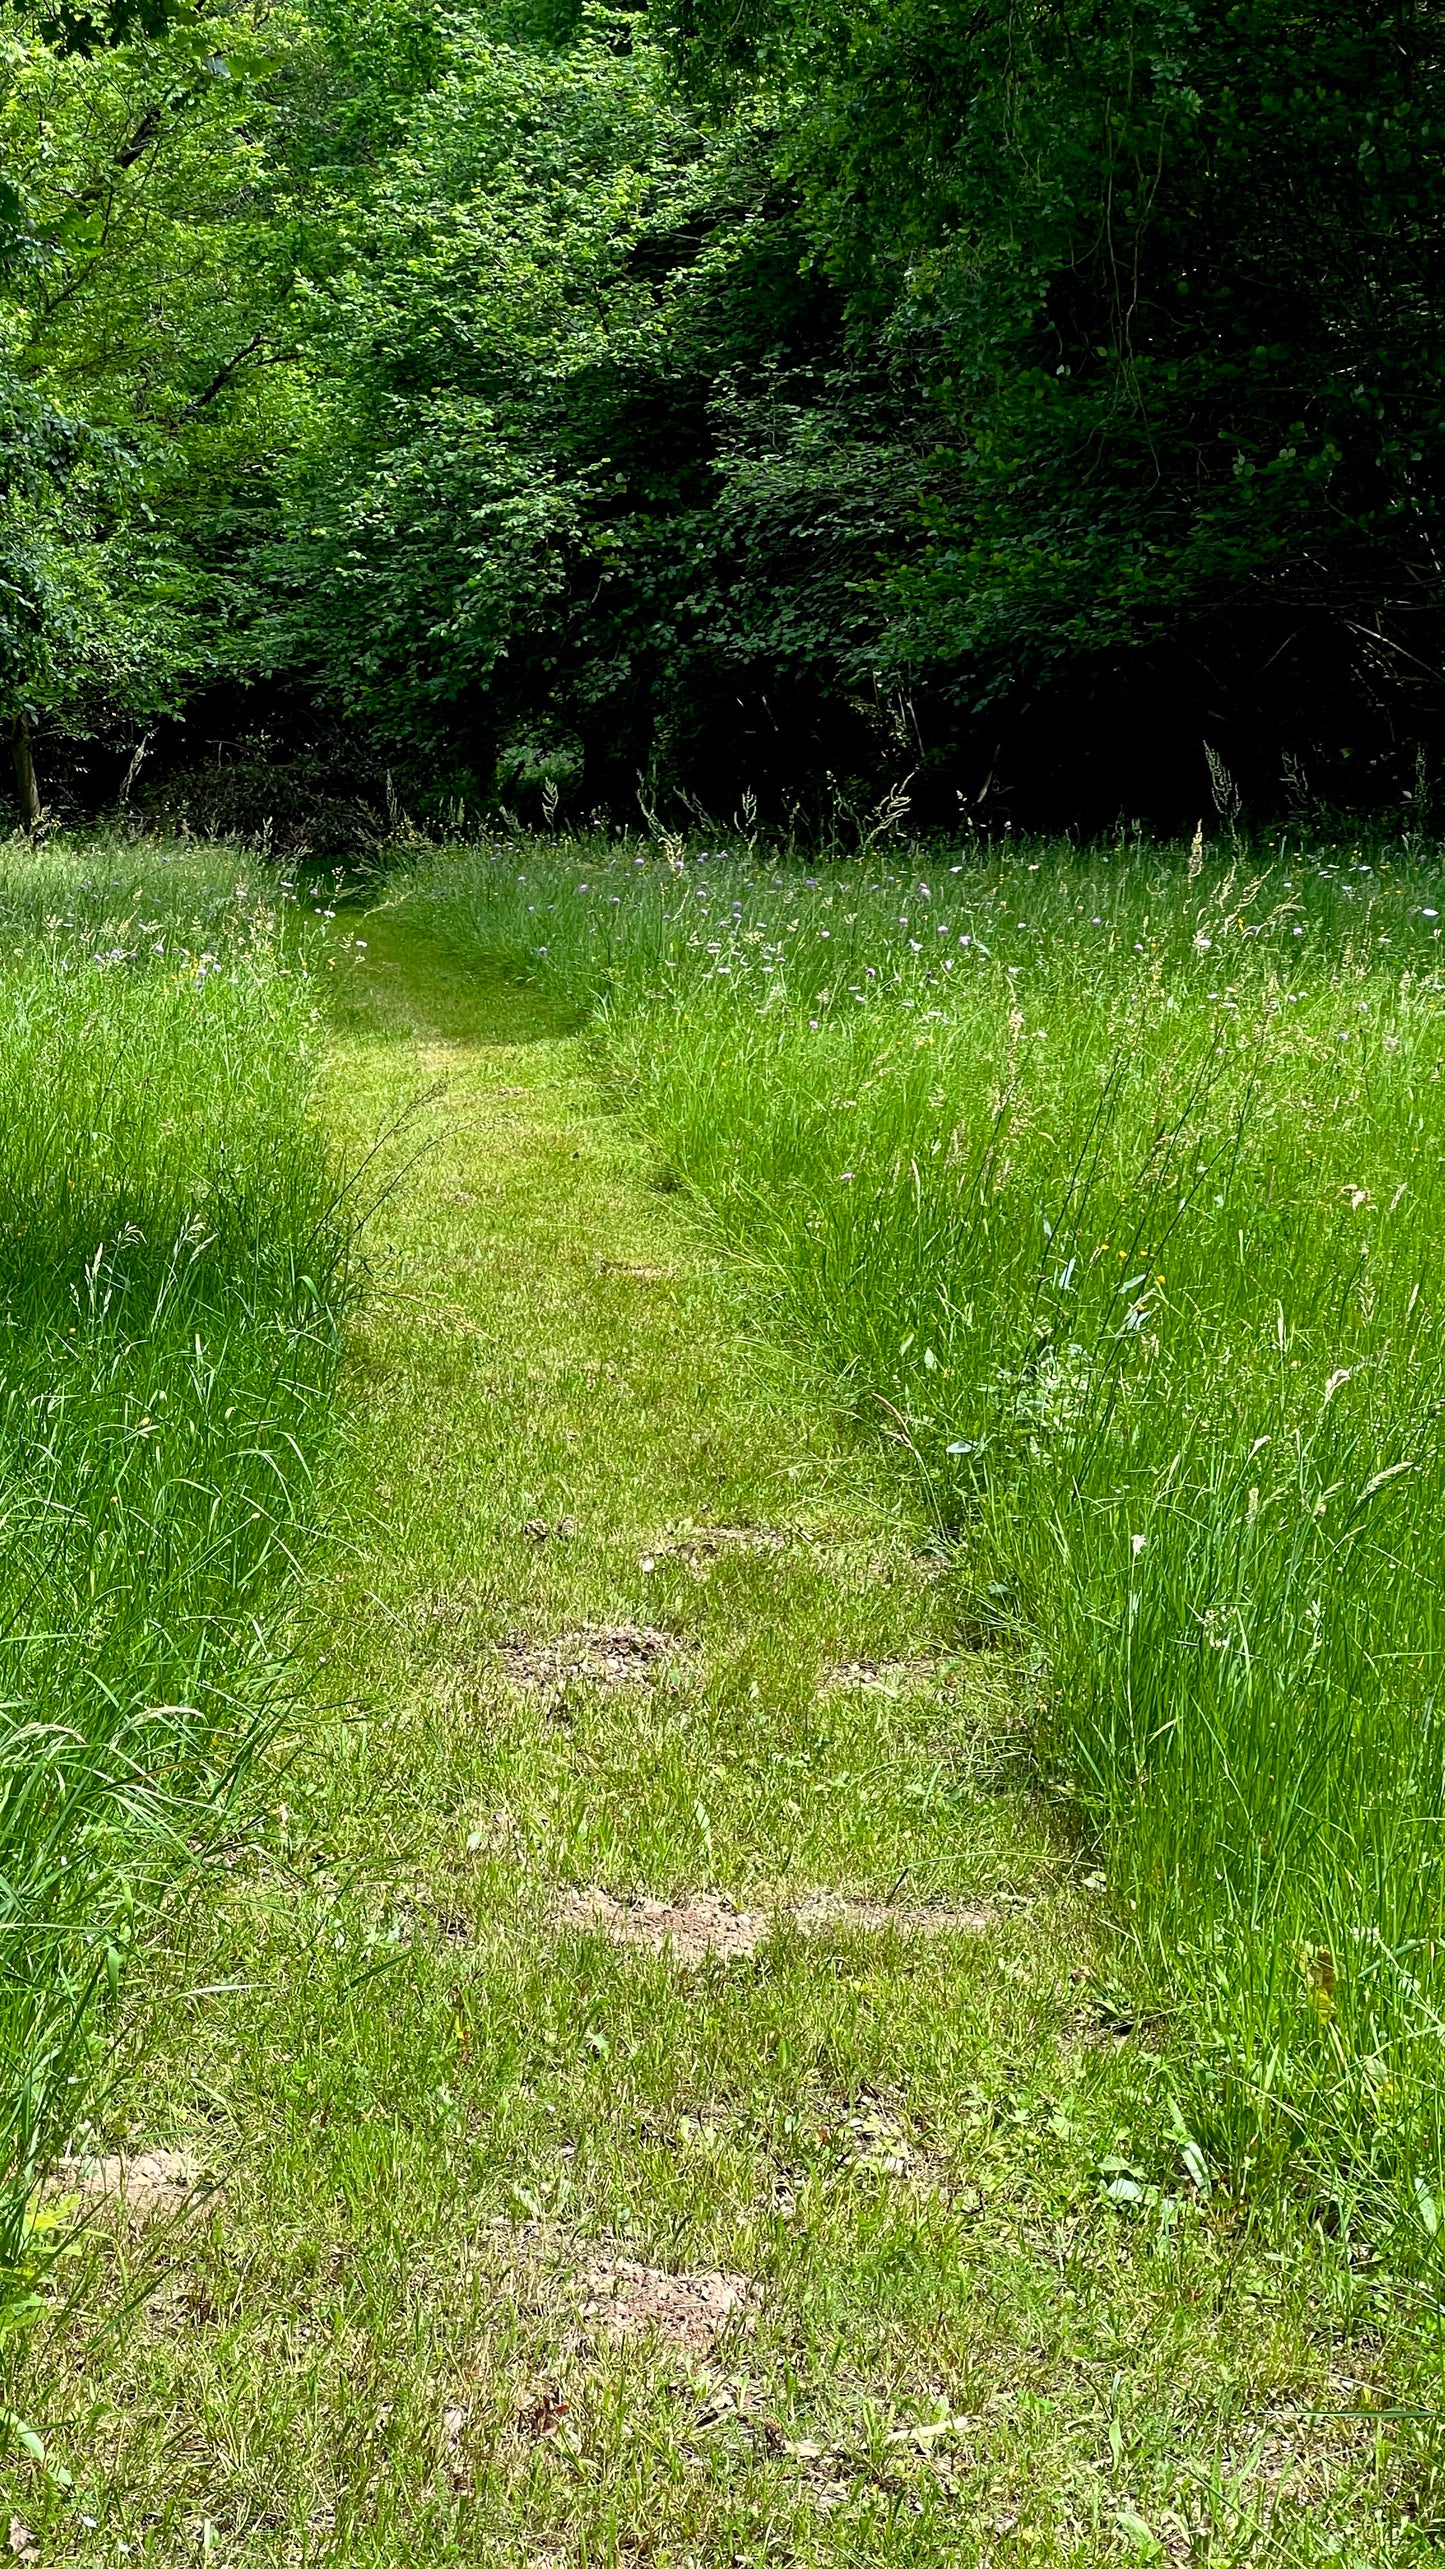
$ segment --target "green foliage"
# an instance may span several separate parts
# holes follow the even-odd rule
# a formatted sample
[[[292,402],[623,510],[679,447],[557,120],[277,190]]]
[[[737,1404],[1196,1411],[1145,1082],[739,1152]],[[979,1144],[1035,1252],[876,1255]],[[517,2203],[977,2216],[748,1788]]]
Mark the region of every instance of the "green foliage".
[[[0,61],[0,144],[10,176],[0,300],[0,392],[23,433],[6,443],[6,711],[25,704],[65,731],[127,737],[209,684],[246,677],[257,665],[255,541],[276,523],[278,467],[307,441],[317,404],[302,354],[312,298],[331,274],[375,157],[394,140],[400,106],[431,76],[437,42],[427,17],[379,1],[363,14],[236,7],[218,18],[189,6],[94,15],[106,41],[78,42],[76,28],[21,11]]]
[[[942,454],[920,554],[900,564],[888,649],[902,669],[935,659],[984,696],[1166,643],[1182,658],[1215,650],[1213,727],[1227,718],[1232,661],[1261,672],[1285,656],[1269,683],[1298,748],[1324,749],[1309,674],[1366,698],[1422,689],[1439,602],[1434,570],[1441,479],[1438,16],[1422,5],[1363,14],[1340,0],[1198,0],[1111,0],[1106,8],[1020,9],[1003,0],[949,20],[927,5],[877,8],[842,0],[829,8],[685,9],[674,24],[679,54],[706,93],[739,82],[776,102],[778,164],[798,190],[804,234],[845,296],[853,322],[919,367],[937,411]]]
[[[326,355],[347,354],[331,435],[300,482],[284,553],[310,610],[282,625],[331,691],[401,745],[408,729],[479,776],[546,708],[583,746],[588,778],[616,795],[621,768],[716,798],[723,771],[777,791],[821,772],[947,775],[1046,701],[1067,755],[1071,719],[1102,689],[1163,691],[1176,798],[1195,797],[1199,735],[1234,732],[1249,785],[1284,758],[1334,789],[1353,749],[1399,784],[1430,721],[1441,442],[1434,18],[1414,7],[1366,22],[1340,1],[1028,11],[994,0],[966,20],[840,0],[832,8],[690,15],[669,40],[700,104],[681,106],[642,22],[595,11],[560,51],[531,31],[454,21],[444,63],[370,203],[357,258],[327,316]]]
[[[4,494],[3,712],[43,711],[82,731],[118,717],[143,718],[170,700],[206,656],[187,628],[208,584],[194,544],[158,518],[197,467],[213,473],[226,460],[208,411],[236,370],[230,353],[235,287],[217,292],[220,266],[246,274],[233,213],[247,182],[243,127],[258,62],[241,28],[221,54],[215,32],[184,11],[162,29],[128,28],[132,40],[88,47],[50,43],[34,26],[13,38],[0,61],[0,146],[15,177],[14,224],[0,310],[0,382],[7,411],[22,433],[8,440]]]
[[[327,440],[304,462],[273,567],[295,602],[282,620],[280,651],[302,657],[348,710],[380,726],[389,741],[442,736],[509,655],[527,656],[533,710],[578,580],[609,577],[618,472],[599,447],[622,406],[618,381],[659,371],[663,324],[655,288],[634,262],[660,210],[686,204],[695,145],[665,95],[658,61],[632,45],[629,21],[599,18],[565,55],[523,49],[464,24],[453,29],[445,73],[422,103],[371,202],[358,256],[330,289],[318,361],[338,366]]]
[[[912,789],[932,816],[998,787],[1087,812],[1094,793],[1198,813],[1201,740],[1224,746],[1248,793],[1279,795],[1284,765],[1318,795],[1399,795],[1434,744],[1442,474],[1440,29],[1424,0],[1366,14],[1340,0],[1127,0],[940,14],[927,0],[638,11],[527,0],[448,11],[245,3],[214,17],[185,6],[80,25],[18,11],[0,70],[1,226],[8,378],[88,460],[58,473],[20,436],[11,532],[14,701],[118,733],[217,690],[342,717],[425,803],[505,791],[540,724],[569,740],[571,798],[672,794],[731,810],[743,782],[780,804]]]

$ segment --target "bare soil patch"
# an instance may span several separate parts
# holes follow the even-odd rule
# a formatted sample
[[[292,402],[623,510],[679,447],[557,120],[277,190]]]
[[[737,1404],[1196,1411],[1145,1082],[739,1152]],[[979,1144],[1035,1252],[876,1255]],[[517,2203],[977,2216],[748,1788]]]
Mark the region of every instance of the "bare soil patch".
[[[745,2277],[714,2271],[672,2273],[624,2258],[600,2258],[587,2268],[584,2313],[615,2344],[649,2334],[664,2340],[698,2361],[710,2356],[724,2328],[748,2317],[753,2303],[753,2288]]]
[[[760,2302],[756,2284],[744,2275],[704,2269],[668,2270],[620,2253],[613,2240],[583,2239],[545,2220],[495,2224],[490,2231],[494,2250],[522,2286],[522,2306],[534,2314],[572,2313],[585,2324],[584,2333],[571,2344],[570,2353],[586,2361],[601,2341],[617,2344],[653,2334],[697,2359],[707,2358],[725,2327],[750,2325]],[[565,2430],[569,2397],[556,2381],[536,2382],[518,2420],[533,2438]]]
[[[825,1668],[820,1679],[820,1692],[845,1692],[878,1691],[893,1695],[916,1691],[938,1682],[940,1663],[935,1657],[916,1656],[889,1660],[851,1660],[836,1662]]]
[[[580,1521],[574,1516],[566,1514],[553,1525],[544,1519],[534,1518],[526,1521],[521,1530],[526,1539],[540,1545],[552,1539],[567,1540],[576,1537],[581,1530]]]
[[[696,1645],[677,1635],[645,1626],[624,1625],[609,1627],[585,1627],[542,1644],[512,1639],[501,1646],[502,1663],[513,1683],[532,1690],[547,1690],[577,1682],[612,1688],[646,1682],[694,1653]]]
[[[779,1554],[795,1541],[807,1539],[791,1529],[763,1526],[726,1524],[670,1527],[653,1543],[652,1552],[656,1559],[681,1559],[693,1565],[711,1562],[732,1554]]]
[[[167,2149],[157,2149],[130,2154],[118,2153],[60,2161],[45,2190],[62,2196],[113,2201],[133,2220],[140,2221],[178,2212],[198,2202],[210,2189],[187,2154]]]
[[[643,1897],[625,1902],[597,1889],[569,1892],[555,1913],[558,1927],[597,1928],[616,1944],[639,1945],[658,1954],[668,1950],[679,1963],[691,1964],[710,1954],[729,1961],[750,1955],[770,1932],[772,1921],[768,1912],[741,1910],[715,1894],[702,1894],[669,1902]]]
[[[623,1901],[597,1888],[569,1891],[553,1914],[557,1928],[597,1929],[614,1942],[669,1954],[682,1966],[695,1964],[710,1955],[729,1961],[752,1955],[778,1924],[792,1924],[806,1934],[833,1928],[926,1933],[983,1933],[994,1921],[982,1908],[910,1907],[819,1892],[796,1906],[778,1910],[739,1908],[721,1895],[703,1892],[667,1902],[643,1896]]]

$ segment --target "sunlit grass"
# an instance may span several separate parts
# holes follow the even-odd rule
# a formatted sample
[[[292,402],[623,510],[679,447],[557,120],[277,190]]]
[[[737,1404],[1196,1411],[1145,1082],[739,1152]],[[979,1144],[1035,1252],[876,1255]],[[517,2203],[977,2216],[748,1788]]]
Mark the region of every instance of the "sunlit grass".
[[[179,2149],[216,2188],[173,2224],[96,2215],[35,2330],[23,2399],[48,2456],[0,2471],[0,2525],[13,2507],[47,2562],[304,2560],[626,2561],[1075,2569],[1191,2551],[1221,2568],[1397,2564],[1429,2554],[1437,2365],[1411,2292],[1290,2207],[1203,2199],[1170,2121],[1174,2042],[1147,2022],[1121,2040],[1089,1855],[1064,1843],[1027,1783],[1015,1662],[952,1647],[958,1610],[919,1493],[839,1417],[813,1362],[767,1343],[740,1256],[723,1256],[602,1093],[574,1014],[385,913],[366,921],[364,967],[343,979],[320,1102],[350,1158],[406,1114],[368,1243],[369,1294],[354,1323],[346,1448],[327,1480],[338,1532],[303,1619],[319,1688],[249,1779],[244,1828],[198,1873],[130,1983],[155,2029],[96,2146]],[[777,1932],[750,1958],[691,1967],[560,1924],[580,1886],[786,1907],[816,1888],[899,1905],[899,1931]],[[594,2258],[747,2276],[756,2320],[697,2369],[670,2339],[613,2346],[588,2306]],[[678,1657],[649,1685],[519,1686],[507,1647],[623,1621],[672,1633]],[[914,1932],[908,1913],[949,1900],[990,1913],[982,1933]],[[696,1553],[673,1538],[727,1525],[781,1538]],[[861,2140],[881,2124],[904,2143],[887,2168]],[[838,1666],[872,1665],[878,1683],[836,1686]]]
[[[108,2000],[150,1901],[213,1827],[216,1810],[264,1726],[277,1681],[275,1620],[311,1512],[310,1472],[337,1364],[339,1319],[346,1300],[350,1221],[306,1102],[316,1014],[304,969],[287,956],[273,894],[202,861],[100,844],[76,854],[0,851],[0,1851],[0,2263],[18,2264],[26,2195],[56,2146],[84,2138],[88,2089],[107,2040]]]
[[[1169,1999],[1180,2029],[1181,2097],[1203,2165],[1239,2173],[1302,2158],[1428,2253],[1441,2160],[1442,1636],[1445,1470],[1440,1458],[1445,1007],[1438,871],[1411,847],[1332,848],[1292,839],[1256,857],[1054,850],[776,870],[741,857],[535,843],[451,855],[424,868],[406,898],[450,935],[589,1004],[662,1154],[755,1262],[759,1293],[818,1349],[864,1413],[907,1448],[960,1552],[961,1608],[1043,1654],[1042,1743],[1103,1840],[1135,1971]]]

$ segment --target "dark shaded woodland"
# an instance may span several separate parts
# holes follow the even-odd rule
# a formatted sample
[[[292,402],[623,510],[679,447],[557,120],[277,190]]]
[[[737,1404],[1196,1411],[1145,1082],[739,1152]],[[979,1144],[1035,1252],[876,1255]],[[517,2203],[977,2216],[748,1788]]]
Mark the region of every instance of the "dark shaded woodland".
[[[120,1],[5,12],[0,174],[0,674],[21,818],[131,807],[334,852],[382,832],[396,815],[728,819],[741,807],[804,829],[1055,825],[1191,827],[1211,798],[1259,817],[1307,806],[1439,814],[1444,774],[1445,27],[1431,0],[725,0],[577,9],[570,0]]]

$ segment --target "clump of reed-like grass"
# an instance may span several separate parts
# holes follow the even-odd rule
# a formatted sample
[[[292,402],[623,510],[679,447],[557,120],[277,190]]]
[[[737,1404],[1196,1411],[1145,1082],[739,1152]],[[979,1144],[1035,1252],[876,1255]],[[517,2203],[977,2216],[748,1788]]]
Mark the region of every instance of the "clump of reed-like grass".
[[[421,869],[408,897],[482,958],[547,978],[596,1010],[610,1052],[670,1161],[755,1263],[761,1292],[804,1334],[863,1411],[905,1446],[996,1630],[1031,1637],[1045,1665],[1042,1744],[1106,1848],[1134,1969],[1175,2011],[1179,2084],[1199,2169],[1314,2165],[1345,2204],[1363,2197],[1421,2254],[1434,2241],[1445,2093],[1445,1630],[1445,991],[1442,870],[1413,845],[1330,846],[1293,834],[1264,852],[1026,849],[776,867],[726,854],[528,842],[446,856]]]
[[[276,1623],[310,1518],[312,1471],[336,1374],[353,1225],[306,1100],[317,1016],[307,976],[265,887],[214,872],[204,859],[93,844],[78,852],[0,850],[0,2150],[0,2266],[21,2263],[26,2200],[50,2153],[79,2129],[125,1955],[156,1896],[207,1837],[268,1717],[278,1678]]]

